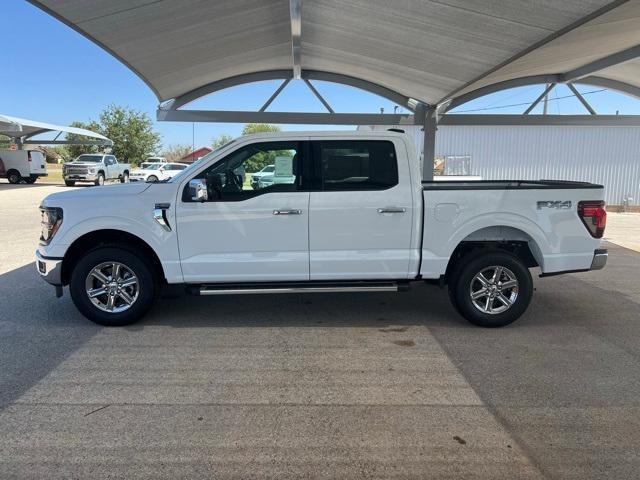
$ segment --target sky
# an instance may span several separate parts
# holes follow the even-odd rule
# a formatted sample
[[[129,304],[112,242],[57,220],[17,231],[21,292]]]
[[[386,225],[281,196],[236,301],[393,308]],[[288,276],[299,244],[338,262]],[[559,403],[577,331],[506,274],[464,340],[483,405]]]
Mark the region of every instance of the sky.
[[[68,27],[23,0],[2,0],[2,41],[4,46],[0,71],[0,114],[65,125],[75,121],[87,121],[97,118],[101,110],[110,104],[130,107],[145,112],[153,119],[156,130],[161,134],[163,145],[181,144],[199,146],[209,145],[220,134],[239,135],[243,126],[239,124],[156,122],[155,117],[158,101],[152,91],[125,66],[102,49]],[[281,82],[269,81],[231,88],[206,97],[189,105],[195,109],[258,110]],[[337,112],[379,112],[381,107],[388,113],[393,112],[394,103],[355,88],[324,82],[313,83]],[[473,101],[459,107],[456,112],[491,113],[522,113],[545,87],[536,85],[503,91]],[[599,114],[640,114],[640,101],[621,94],[586,85],[578,85],[578,89]],[[270,107],[270,111],[326,111],[301,81],[292,81]],[[548,112],[552,114],[582,114],[586,111],[566,86],[557,86],[549,96]],[[333,129],[354,127],[307,126],[285,125],[283,129]],[[541,106],[533,112],[540,112]]]

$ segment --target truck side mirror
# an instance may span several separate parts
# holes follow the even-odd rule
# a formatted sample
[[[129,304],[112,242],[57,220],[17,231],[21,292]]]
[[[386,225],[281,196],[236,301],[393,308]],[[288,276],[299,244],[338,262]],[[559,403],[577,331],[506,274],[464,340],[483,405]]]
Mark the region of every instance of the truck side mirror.
[[[191,195],[192,201],[198,201],[203,202],[208,200],[208,196],[207,183],[205,179],[193,179],[189,181],[189,188]]]

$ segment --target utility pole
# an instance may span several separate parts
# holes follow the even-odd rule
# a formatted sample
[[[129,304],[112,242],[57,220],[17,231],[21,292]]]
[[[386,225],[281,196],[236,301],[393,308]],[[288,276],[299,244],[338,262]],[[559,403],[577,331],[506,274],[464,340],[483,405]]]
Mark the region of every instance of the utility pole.
[[[543,115],[547,115],[548,107],[548,94],[549,93],[545,94],[543,101]],[[548,82],[545,86],[546,90],[549,86],[549,85]]]

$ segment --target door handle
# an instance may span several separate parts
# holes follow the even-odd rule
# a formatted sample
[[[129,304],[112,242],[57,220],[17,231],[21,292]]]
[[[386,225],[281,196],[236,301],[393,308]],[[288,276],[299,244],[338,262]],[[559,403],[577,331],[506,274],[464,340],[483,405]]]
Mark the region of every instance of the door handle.
[[[302,210],[298,209],[279,209],[277,210],[273,210],[273,215],[300,215],[302,214]]]
[[[382,214],[389,213],[404,213],[406,212],[406,208],[402,207],[386,207],[382,208],[377,208],[378,213]]]

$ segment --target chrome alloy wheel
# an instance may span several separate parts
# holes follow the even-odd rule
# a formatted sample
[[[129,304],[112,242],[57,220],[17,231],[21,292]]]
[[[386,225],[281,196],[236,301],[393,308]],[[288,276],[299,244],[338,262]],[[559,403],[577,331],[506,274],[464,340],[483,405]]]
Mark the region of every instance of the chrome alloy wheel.
[[[490,266],[486,267],[474,276],[470,284],[470,295],[473,305],[479,310],[484,313],[493,315],[502,313],[508,310],[515,302],[517,298],[519,288],[518,281],[514,273],[510,270],[501,266]]]
[[[85,282],[85,288],[87,296],[96,307],[101,310],[110,313],[120,313],[129,309],[137,300],[139,293],[139,284],[138,279],[134,272],[124,264],[117,262],[105,262],[98,265],[91,270],[88,275]]]

